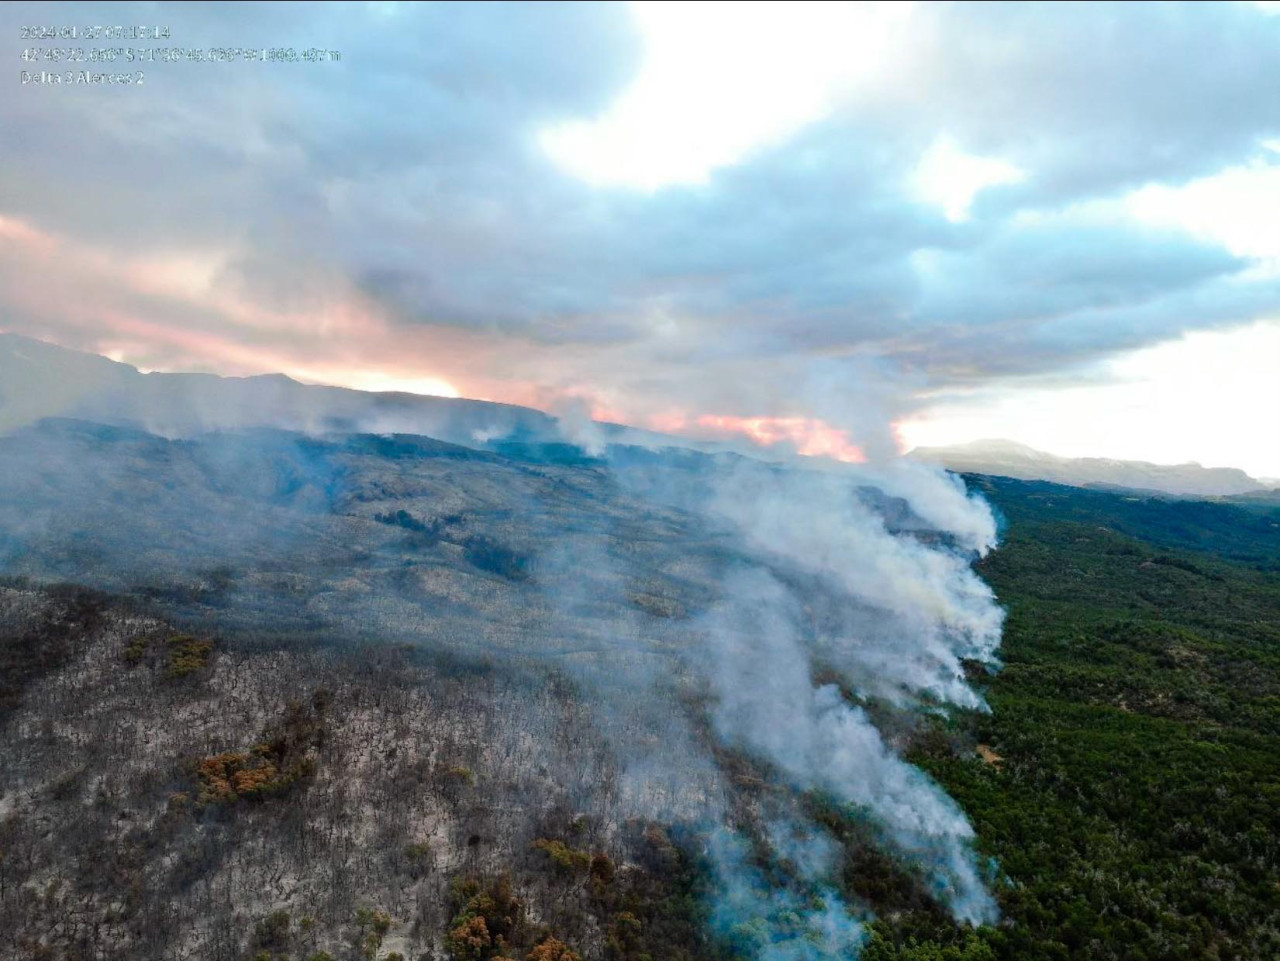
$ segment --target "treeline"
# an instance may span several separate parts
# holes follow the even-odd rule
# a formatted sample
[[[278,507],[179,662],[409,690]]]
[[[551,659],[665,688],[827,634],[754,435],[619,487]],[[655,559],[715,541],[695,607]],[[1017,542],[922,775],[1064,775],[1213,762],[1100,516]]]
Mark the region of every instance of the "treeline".
[[[979,479],[978,484],[1008,521],[1002,546],[979,566],[1009,612],[1002,652],[1006,668],[986,684],[991,711],[932,725],[917,736],[912,757],[934,775],[972,817],[982,851],[997,859],[1005,879],[998,893],[1004,920],[994,927],[966,931],[927,909],[881,914],[865,957],[875,961],[1086,960],[1095,961],[1252,961],[1280,957],[1280,579],[1275,576],[1280,530],[1256,512],[1241,526],[1241,507],[1162,500],[997,479]]]

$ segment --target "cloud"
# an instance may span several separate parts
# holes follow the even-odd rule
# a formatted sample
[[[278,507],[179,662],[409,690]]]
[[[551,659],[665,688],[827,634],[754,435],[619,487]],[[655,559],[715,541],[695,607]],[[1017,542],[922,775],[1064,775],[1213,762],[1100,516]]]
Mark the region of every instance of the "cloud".
[[[1178,181],[1215,170],[1251,151],[1261,135],[1280,128],[1280,105],[1267,93],[1280,68],[1276,48],[1280,23],[1245,4],[1166,3],[1147,7],[1124,3],[1102,3],[1079,9],[1052,4],[991,3],[939,5],[920,66],[925,73],[909,101],[923,121],[944,126],[972,151],[999,156],[1029,172],[1023,197],[1060,201],[1130,189],[1151,181]]]
[[[916,169],[915,186],[920,198],[941,207],[948,220],[955,222],[966,220],[975,197],[982,190],[990,186],[1021,183],[1025,178],[1025,173],[1012,164],[996,159],[980,157],[965,153],[949,137],[941,136],[925,151]]]
[[[1186,232],[1149,214],[1153,197],[1252,158],[1280,129],[1280,20],[1248,5],[1092,6],[1083,11],[1042,5],[920,5],[894,28],[895,61],[877,75],[831,77],[816,68],[808,97],[822,107],[694,180],[642,191],[582,181],[544,149],[546,131],[603,118],[647,74],[643,36],[625,6],[330,5],[306,16],[281,4],[220,9],[196,4],[157,8],[177,45],[314,45],[342,52],[339,64],[157,64],[141,89],[23,89],[0,106],[0,120],[25,134],[0,146],[0,215],[111,267],[85,273],[44,261],[40,277],[0,300],[4,327],[116,351],[152,367],[202,365],[241,373],[286,366],[293,375],[342,381],[439,379],[469,394],[519,402],[578,395],[639,423],[674,411],[687,418],[807,418],[846,432],[852,445],[879,447],[887,423],[919,408],[921,391],[1057,371],[1198,328],[1245,323],[1280,308],[1275,284],[1249,273],[1257,251],[1230,242],[1231,230]],[[25,20],[132,22],[130,5],[26,6]],[[0,271],[10,278],[29,273],[35,255],[23,237],[0,236]],[[1087,223],[1070,211],[1111,202],[1119,215]],[[650,109],[646,135],[680,141]],[[953,192],[920,191],[921,169]],[[725,98],[689,90],[708,112]],[[5,33],[17,36],[15,12],[4,11]],[[754,34],[725,63],[764,42]],[[843,17],[851,45],[858,17]],[[701,51],[713,75],[718,52]]]

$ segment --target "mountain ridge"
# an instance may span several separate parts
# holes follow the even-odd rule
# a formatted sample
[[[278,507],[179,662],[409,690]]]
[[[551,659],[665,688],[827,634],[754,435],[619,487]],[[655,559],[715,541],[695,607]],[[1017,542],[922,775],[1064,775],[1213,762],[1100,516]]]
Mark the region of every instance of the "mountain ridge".
[[[328,430],[426,434],[449,442],[475,444],[475,435],[495,431],[522,439],[560,439],[553,417],[533,409],[486,401],[395,393],[366,392],[343,387],[304,384],[280,373],[235,378],[203,373],[142,372],[131,365],[16,334],[0,332],[0,431],[7,431],[50,416],[140,427],[152,433],[177,436],[252,426],[270,426],[303,431]]]
[[[163,436],[196,436],[213,431],[265,427],[315,434],[334,433],[418,434],[473,448],[490,449],[509,444],[573,445],[589,449],[606,443],[681,447],[704,452],[739,451],[743,445],[695,440],[623,425],[599,422],[576,425],[536,409],[494,401],[363,390],[331,385],[305,384],[281,373],[229,376],[199,372],[143,372],[129,364],[14,333],[0,332],[0,434],[50,417],[134,427]],[[1006,439],[985,439],[958,445],[914,448],[906,455],[956,472],[1050,481],[1072,486],[1114,488],[1184,497],[1267,495],[1268,485],[1237,468],[1205,467],[1195,463],[1173,465],[1095,457],[1065,458]],[[758,448],[753,453],[767,457],[773,452]]]
[[[1023,480],[1045,480],[1077,487],[1107,487],[1193,497],[1242,495],[1266,492],[1266,485],[1236,467],[1205,467],[1195,462],[1173,465],[1098,457],[1068,458],[1035,449],[1019,442],[1002,439],[983,439],[957,445],[914,448],[908,455],[958,472],[1010,477]]]

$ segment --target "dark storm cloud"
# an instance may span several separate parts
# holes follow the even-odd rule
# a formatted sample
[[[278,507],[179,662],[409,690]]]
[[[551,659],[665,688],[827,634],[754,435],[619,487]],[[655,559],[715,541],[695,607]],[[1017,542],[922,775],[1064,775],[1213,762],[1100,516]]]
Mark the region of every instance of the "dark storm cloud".
[[[169,24],[175,45],[314,46],[342,51],[341,64],[157,64],[143,89],[17,90],[0,105],[0,122],[19,135],[0,141],[0,215],[107,250],[228,249],[214,286],[268,308],[304,307],[339,282],[378,306],[394,329],[466,330],[495,344],[475,366],[480,376],[609,391],[626,410],[654,410],[644,390],[668,403],[743,414],[802,413],[808,398],[836,396],[853,406],[862,393],[833,386],[875,370],[918,387],[1045,371],[1172,336],[1188,328],[1245,321],[1277,307],[1275,286],[1238,280],[1247,263],[1186,235],[1037,214],[1110,197],[1148,182],[1177,183],[1248,159],[1280,125],[1280,21],[1248,5],[937,5],[920,10],[902,82],[694,184],[647,192],[587,186],[553,165],[536,140],[548,123],[599,116],[636,75],[643,54],[625,6],[334,4],[304,9],[289,5],[46,5],[4,9],[4,35],[17,36],[17,22]],[[954,224],[911,192],[911,172],[938,135],[1020,166],[1026,180],[980,193],[968,221]],[[251,344],[260,333],[227,322],[223,336]],[[825,399],[823,417],[853,420]],[[52,306],[42,332],[58,335]]]

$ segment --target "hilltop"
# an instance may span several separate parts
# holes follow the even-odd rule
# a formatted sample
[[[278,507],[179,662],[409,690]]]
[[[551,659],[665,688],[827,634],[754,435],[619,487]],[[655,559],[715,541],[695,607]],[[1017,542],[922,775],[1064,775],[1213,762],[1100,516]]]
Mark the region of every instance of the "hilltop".
[[[1121,488],[1189,497],[1236,495],[1266,491],[1266,485],[1236,468],[1205,468],[1198,464],[1162,465],[1145,462],[1092,457],[1064,458],[1009,440],[980,440],[948,447],[917,447],[909,455],[957,472],[1002,476],[1026,480],[1041,480],[1081,487]]]

